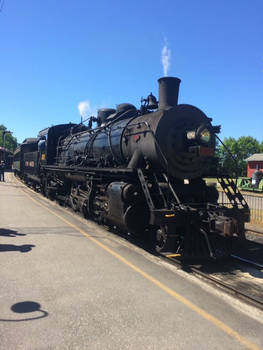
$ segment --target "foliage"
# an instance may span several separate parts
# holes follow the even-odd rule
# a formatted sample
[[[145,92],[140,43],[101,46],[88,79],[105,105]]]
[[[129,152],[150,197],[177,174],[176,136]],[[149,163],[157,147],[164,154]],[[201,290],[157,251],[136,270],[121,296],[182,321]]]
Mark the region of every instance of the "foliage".
[[[11,151],[14,151],[16,149],[17,145],[17,139],[9,133],[8,133],[6,134],[5,135],[5,148]],[[0,146],[3,147],[4,147],[4,141],[3,132],[8,130],[4,125],[0,125]]]
[[[254,138],[250,136],[243,136],[237,139],[232,138],[234,137],[225,138],[223,142],[227,149],[221,144],[218,148],[217,155],[219,159],[219,163],[221,168],[221,172],[233,176],[246,176],[247,170],[247,162],[245,161],[247,158],[255,153],[263,153],[263,141],[261,144]]]

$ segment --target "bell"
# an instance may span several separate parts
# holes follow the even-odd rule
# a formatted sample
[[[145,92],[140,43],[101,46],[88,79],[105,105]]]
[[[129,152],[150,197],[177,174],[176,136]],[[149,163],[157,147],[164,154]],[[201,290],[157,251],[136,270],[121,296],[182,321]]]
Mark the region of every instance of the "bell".
[[[156,97],[151,93],[147,98],[147,108],[150,109],[157,109],[158,107],[158,103]]]

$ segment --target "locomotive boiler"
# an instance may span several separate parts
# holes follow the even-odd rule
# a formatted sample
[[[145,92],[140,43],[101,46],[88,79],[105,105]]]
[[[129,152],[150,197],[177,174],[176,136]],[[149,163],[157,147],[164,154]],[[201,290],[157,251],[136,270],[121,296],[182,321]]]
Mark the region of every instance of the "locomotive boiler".
[[[38,135],[38,160],[36,171],[42,191],[49,197],[56,198],[61,202],[70,204],[74,210],[81,210],[86,217],[136,235],[142,236],[155,247],[158,252],[165,251],[178,253],[185,258],[207,257],[218,258],[231,253],[231,238],[235,235],[244,235],[244,223],[248,220],[249,214],[247,205],[232,181],[221,177],[220,182],[230,201],[230,205],[226,206],[218,204],[218,192],[216,188],[207,185],[203,178],[215,165],[214,158],[216,134],[220,132],[220,126],[213,126],[210,119],[199,108],[185,104],[178,104],[180,79],[171,77],[159,78],[159,101],[151,94],[144,100],[140,109],[128,103],[119,104],[116,109],[104,108],[99,110],[97,116],[90,118],[89,126],[70,124],[59,131],[58,126],[47,129]],[[52,158],[48,157],[47,149],[52,150]],[[92,127],[95,122],[97,127]]]
[[[83,133],[68,136],[61,144],[60,163],[66,165],[75,165],[103,167],[144,168],[148,165],[153,170],[162,169],[169,175],[179,179],[193,179],[201,176],[203,161],[205,157],[214,155],[215,143],[215,133],[219,131],[219,127],[212,127],[210,118],[197,108],[189,105],[178,105],[177,102],[180,80],[176,78],[160,78],[159,83],[159,107],[156,111],[149,113],[149,105],[145,109],[146,114],[137,110],[133,105],[125,103],[118,105],[116,110],[110,109],[102,109],[98,111],[98,121],[101,127],[95,130],[89,130]],[[157,107],[156,102],[150,108]]]

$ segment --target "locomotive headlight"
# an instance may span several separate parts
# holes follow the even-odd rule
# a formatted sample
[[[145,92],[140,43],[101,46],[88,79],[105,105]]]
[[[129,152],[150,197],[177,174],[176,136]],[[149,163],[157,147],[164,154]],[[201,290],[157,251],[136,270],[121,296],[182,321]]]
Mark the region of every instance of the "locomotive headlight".
[[[195,140],[196,138],[196,131],[194,130],[190,131],[189,130],[186,134],[188,140]]]
[[[204,130],[200,130],[199,136],[199,140],[203,143],[209,143],[211,138],[211,132],[206,128],[202,129]]]
[[[196,130],[191,130],[187,131],[186,135],[188,140],[191,141],[195,141],[199,143],[206,144],[208,144],[211,140],[211,129],[203,125]]]

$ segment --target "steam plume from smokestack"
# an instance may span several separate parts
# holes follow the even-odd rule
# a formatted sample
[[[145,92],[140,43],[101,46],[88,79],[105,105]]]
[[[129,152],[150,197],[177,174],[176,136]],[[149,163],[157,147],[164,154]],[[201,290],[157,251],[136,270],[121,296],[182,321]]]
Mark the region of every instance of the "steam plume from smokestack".
[[[81,101],[78,105],[78,109],[81,117],[84,118],[88,118],[91,112],[91,110],[90,101],[88,100],[84,100],[86,101]]]
[[[164,76],[166,76],[168,75],[168,71],[170,67],[171,63],[171,51],[168,46],[168,41],[166,37],[164,39],[164,45],[162,49],[161,56],[161,60],[163,68]]]

